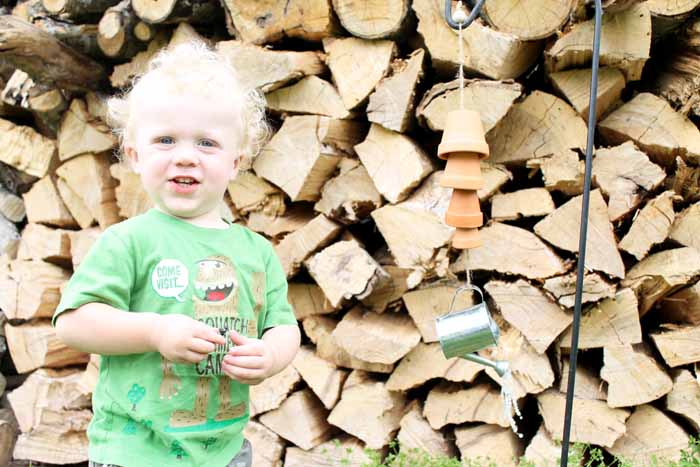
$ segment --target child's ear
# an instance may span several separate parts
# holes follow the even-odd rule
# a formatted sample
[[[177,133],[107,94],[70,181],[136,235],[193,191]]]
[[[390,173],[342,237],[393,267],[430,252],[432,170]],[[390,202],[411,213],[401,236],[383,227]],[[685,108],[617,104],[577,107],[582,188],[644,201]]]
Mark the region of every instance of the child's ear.
[[[136,149],[132,146],[128,145],[124,147],[124,153],[129,164],[131,168],[135,173],[139,174],[140,170],[139,159]]]

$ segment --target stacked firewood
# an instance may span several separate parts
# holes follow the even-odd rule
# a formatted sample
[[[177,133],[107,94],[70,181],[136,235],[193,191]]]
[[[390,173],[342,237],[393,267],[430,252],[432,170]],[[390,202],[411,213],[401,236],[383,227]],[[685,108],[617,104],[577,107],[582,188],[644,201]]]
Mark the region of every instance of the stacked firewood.
[[[520,456],[544,466],[558,458],[563,428],[582,193],[593,30],[592,9],[584,0],[486,0],[483,16],[462,32],[466,86],[458,89],[459,35],[444,22],[444,1],[255,0],[31,0],[4,4],[0,27],[0,299],[9,358],[2,364],[9,381],[4,412],[0,410],[0,465],[13,459],[61,465],[87,460],[86,430],[99,359],[64,347],[49,324],[64,284],[104,228],[150,208],[137,176],[113,156],[117,141],[105,122],[104,97],[125,88],[159,49],[197,37],[209,42],[234,62],[244,82],[264,91],[275,132],[258,157],[246,160],[240,176],[230,184],[222,214],[271,239],[290,280],[289,297],[304,333],[303,347],[289,369],[253,388],[248,431],[259,466],[362,465],[365,447],[382,451],[396,439],[403,449],[418,448],[440,455],[492,458],[499,466],[517,465]],[[700,361],[700,89],[700,0],[606,0],[603,20],[593,173],[572,441],[588,443],[641,465],[651,456],[676,458],[700,426],[700,385],[694,363]],[[449,245],[454,230],[443,222],[451,192],[439,184],[444,163],[435,156],[447,112],[461,106],[480,111],[491,155],[481,163],[485,186],[478,192],[485,218],[482,247],[458,252]],[[468,276],[483,289],[501,332],[499,344],[482,355],[508,361],[513,371],[513,392],[523,413],[517,437],[503,417],[498,374],[469,361],[443,358],[434,326]],[[460,293],[454,309],[472,306],[480,297]]]

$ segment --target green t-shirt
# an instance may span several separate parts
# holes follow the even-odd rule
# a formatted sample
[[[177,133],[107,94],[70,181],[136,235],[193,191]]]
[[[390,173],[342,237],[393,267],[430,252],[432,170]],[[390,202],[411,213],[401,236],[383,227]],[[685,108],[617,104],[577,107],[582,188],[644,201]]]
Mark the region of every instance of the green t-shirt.
[[[185,314],[216,328],[233,329],[250,337],[260,337],[267,328],[296,322],[293,311],[287,300],[286,278],[275,252],[266,239],[242,226],[232,225],[224,229],[202,228],[153,209],[146,213],[110,227],[100,237],[68,283],[54,317],[54,323],[60,313],[90,302],[100,302],[131,312],[156,312],[162,314]],[[177,364],[164,360],[158,352],[102,356],[98,382],[93,395],[93,418],[88,429],[89,456],[92,461],[129,467],[175,466],[212,467],[225,466],[240,450],[243,440],[242,431],[249,418],[249,387],[232,380],[221,372],[221,360],[228,350],[221,346],[199,364]]]

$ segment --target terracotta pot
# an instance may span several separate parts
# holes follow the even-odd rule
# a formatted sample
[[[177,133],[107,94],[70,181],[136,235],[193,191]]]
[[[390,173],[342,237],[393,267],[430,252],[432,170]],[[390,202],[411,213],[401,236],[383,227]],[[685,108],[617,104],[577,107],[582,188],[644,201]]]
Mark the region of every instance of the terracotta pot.
[[[466,190],[454,189],[445,217],[445,221],[448,225],[461,228],[475,228],[483,225],[483,215],[480,209],[479,200],[475,190]]]
[[[459,189],[477,190],[483,188],[484,182],[481,174],[480,165],[480,158],[479,154],[472,152],[457,152],[455,153],[450,153],[447,162],[445,170],[440,179],[440,184],[444,187],[449,187]]]
[[[482,244],[480,236],[478,229],[474,228],[468,228],[466,229],[457,229],[454,234],[451,241],[453,248],[460,249],[466,249],[475,248],[481,246]]]
[[[438,150],[438,156],[443,159],[449,159],[450,153],[467,152],[471,152],[479,154],[483,157],[488,157],[489,152],[489,148],[485,140],[484,131],[479,112],[471,110],[453,110],[448,113],[442,138]]]

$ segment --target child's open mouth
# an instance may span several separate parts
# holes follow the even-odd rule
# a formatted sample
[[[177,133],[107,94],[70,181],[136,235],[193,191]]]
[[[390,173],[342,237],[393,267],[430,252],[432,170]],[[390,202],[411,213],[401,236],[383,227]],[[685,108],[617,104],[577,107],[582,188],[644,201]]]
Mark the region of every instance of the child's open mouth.
[[[168,180],[168,185],[171,189],[177,193],[190,193],[196,190],[200,183],[192,177],[175,177]]]

